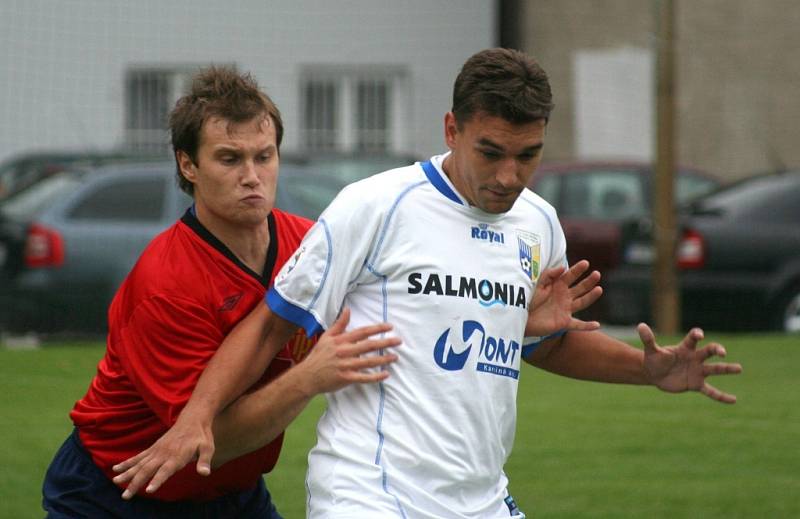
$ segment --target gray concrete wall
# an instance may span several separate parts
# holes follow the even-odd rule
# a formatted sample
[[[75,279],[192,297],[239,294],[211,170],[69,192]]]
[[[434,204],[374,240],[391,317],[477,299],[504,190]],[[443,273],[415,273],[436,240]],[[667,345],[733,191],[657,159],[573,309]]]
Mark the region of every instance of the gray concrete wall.
[[[731,180],[765,170],[786,166],[800,167],[799,129],[800,107],[800,3],[794,0],[676,0],[676,64],[678,120],[677,129],[677,155],[679,162],[707,169]],[[519,46],[539,59],[551,77],[557,107],[548,131],[546,158],[560,161],[581,158],[576,142],[575,55],[580,52],[629,48],[653,50],[654,2],[639,0],[519,0]],[[601,96],[596,103],[606,102]]]

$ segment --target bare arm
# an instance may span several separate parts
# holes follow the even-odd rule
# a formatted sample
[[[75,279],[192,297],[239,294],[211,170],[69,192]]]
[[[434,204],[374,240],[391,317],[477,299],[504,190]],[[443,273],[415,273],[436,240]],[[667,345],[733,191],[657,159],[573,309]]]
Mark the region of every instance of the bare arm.
[[[554,373],[574,378],[604,382],[653,385],[666,392],[698,391],[719,402],[732,404],[736,402],[736,396],[718,390],[706,381],[708,376],[741,373],[741,365],[734,363],[705,363],[711,356],[726,356],[726,349],[718,343],[711,343],[698,349],[697,344],[704,336],[702,330],[696,328],[691,330],[678,345],[667,347],[659,346],[651,329],[643,322],[637,328],[644,347],[643,351],[633,347],[599,332],[572,332],[546,342],[525,359],[532,364]]]
[[[239,322],[223,342],[203,372],[179,418],[210,426],[215,416],[261,377],[269,364],[297,329],[295,325],[273,314],[266,304],[258,304],[246,318]]]
[[[571,332],[545,342],[524,360],[540,368],[556,374],[578,379],[602,382],[634,384],[648,384],[643,368],[644,352],[598,331],[588,331],[586,332]]]

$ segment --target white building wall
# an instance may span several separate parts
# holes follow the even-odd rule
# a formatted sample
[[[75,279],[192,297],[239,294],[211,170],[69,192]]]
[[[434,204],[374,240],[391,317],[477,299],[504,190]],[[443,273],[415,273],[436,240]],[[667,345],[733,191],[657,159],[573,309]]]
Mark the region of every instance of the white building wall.
[[[405,151],[424,157],[444,149],[442,123],[444,114],[449,108],[452,83],[464,59],[480,49],[496,45],[496,2],[483,0],[245,0],[226,2],[211,0],[0,0],[0,161],[17,152],[39,149],[106,149],[124,143],[124,80],[126,68],[138,65],[189,65],[215,63],[235,63],[243,70],[250,70],[282,110],[286,129],[284,150],[299,148],[299,70],[306,64],[383,64],[407,66],[410,82]]]

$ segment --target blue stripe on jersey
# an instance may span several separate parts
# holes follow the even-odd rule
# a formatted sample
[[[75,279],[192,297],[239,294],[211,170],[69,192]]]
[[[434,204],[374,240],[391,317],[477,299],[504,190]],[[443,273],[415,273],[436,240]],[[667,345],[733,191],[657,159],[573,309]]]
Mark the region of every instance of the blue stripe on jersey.
[[[396,209],[401,200],[412,190],[420,186],[424,185],[425,181],[421,181],[405,188],[397,197],[391,207],[387,215],[383,226],[380,232],[377,244],[374,251],[367,261],[367,267],[373,274],[379,277],[384,275],[373,270],[373,266],[381,250],[385,236]]]
[[[310,312],[287,301],[273,286],[268,291],[265,298],[267,304],[272,312],[289,321],[303,327],[305,329],[307,336],[311,337],[317,333],[323,331],[323,327]]]
[[[568,332],[565,328],[554,333],[541,338],[538,341],[523,345],[522,350],[522,358],[527,358],[531,354],[545,341],[554,338],[562,336]]]
[[[410,191],[425,184],[422,180],[405,188],[396,198],[387,214],[384,224],[380,232],[378,242],[373,253],[367,263],[367,269],[375,276],[381,278],[382,286],[382,296],[383,302],[382,315],[384,322],[388,322],[388,305],[387,276],[377,271],[374,267],[381,250],[385,236],[399,204]],[[382,474],[381,481],[383,491],[394,499],[401,516],[406,519],[407,515],[398,497],[390,490],[386,468],[382,463],[382,454],[385,437],[383,430],[383,422],[386,394],[386,388],[383,382],[378,383],[380,393],[378,415],[376,423],[376,431],[378,435],[378,444],[375,457],[375,464],[381,467]],[[432,167],[431,162],[426,163]],[[379,354],[384,355],[383,350]]]
[[[328,246],[325,269],[322,276],[318,289],[307,308],[309,310],[314,307],[326,282],[332,261],[333,252],[332,247],[332,240],[329,227],[324,219],[320,219],[319,222],[323,227],[325,232],[327,245]]]
[[[461,205],[464,205],[460,199],[441,177],[438,171],[430,161],[425,161],[427,162],[420,163],[428,179],[435,188],[447,198]]]

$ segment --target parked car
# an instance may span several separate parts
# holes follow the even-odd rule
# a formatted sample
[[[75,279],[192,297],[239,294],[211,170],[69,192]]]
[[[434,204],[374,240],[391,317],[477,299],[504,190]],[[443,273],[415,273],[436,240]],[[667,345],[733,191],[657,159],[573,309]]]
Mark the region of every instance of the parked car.
[[[97,167],[117,162],[148,161],[167,158],[163,156],[157,157],[151,154],[143,154],[138,152],[123,150],[107,150],[105,151],[46,151],[28,152],[12,156],[0,165],[0,201],[11,196],[44,178],[67,169]]]
[[[677,246],[677,265],[681,290],[682,320],[683,327],[698,326],[719,330],[766,329],[800,332],[800,171],[754,176],[695,201],[680,216],[680,240]],[[651,264],[653,260],[652,225],[648,220],[633,221],[625,226],[624,251],[624,264],[609,275],[606,281],[605,297],[613,321],[631,323],[650,319]]]
[[[104,330],[106,309],[112,297],[148,242],[159,232],[173,223],[192,202],[177,186],[174,161],[151,162],[120,163],[105,167],[62,171],[46,178],[0,203],[0,328],[15,332],[54,332],[63,331],[98,332]],[[313,160],[296,161],[289,157],[282,157],[276,200],[277,207],[312,219],[316,218],[343,186],[350,176],[331,174],[338,166],[334,157],[328,157],[324,163]],[[407,164],[404,157],[388,157],[370,164],[390,167]],[[375,171],[364,168],[364,176]]]
[[[553,205],[556,209],[567,240],[567,254],[570,264],[582,259],[589,260],[593,269],[599,270],[604,277],[621,262],[621,224],[629,219],[647,216],[652,209],[653,175],[652,164],[625,162],[576,162],[560,164],[543,164],[534,175],[529,185],[531,189]],[[678,204],[686,203],[694,198],[717,189],[722,182],[710,174],[692,168],[679,168],[676,181],[675,198]],[[580,315],[585,318],[607,320],[608,300],[604,297]]]

